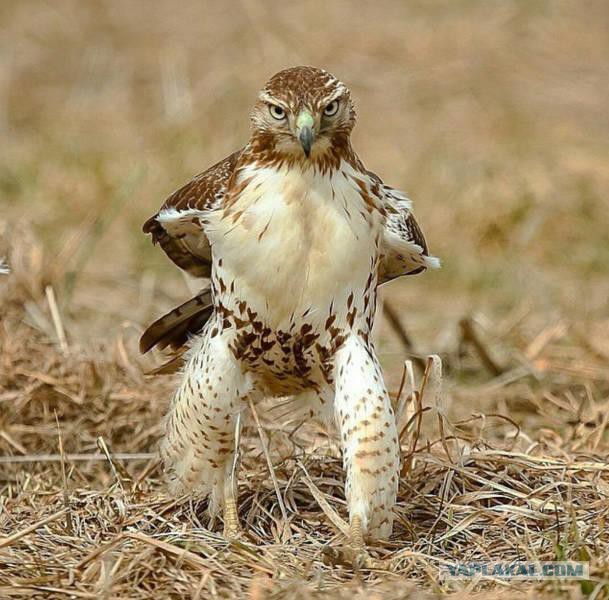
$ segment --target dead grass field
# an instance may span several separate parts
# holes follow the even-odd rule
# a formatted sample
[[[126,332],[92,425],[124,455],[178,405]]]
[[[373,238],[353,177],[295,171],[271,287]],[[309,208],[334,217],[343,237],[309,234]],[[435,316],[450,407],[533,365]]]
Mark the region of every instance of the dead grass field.
[[[450,593],[459,598],[609,597],[609,61],[609,7],[605,1],[408,1],[282,3],[115,0],[4,0],[0,5],[0,251],[12,273],[0,276],[0,598],[428,598]],[[228,545],[208,522],[204,503],[165,496],[154,453],[174,381],[142,374],[159,360],[138,355],[137,339],[145,324],[188,294],[189,283],[141,233],[140,226],[171,190],[246,141],[248,113],[258,87],[275,71],[292,64],[316,64],[333,72],[350,85],[360,114],[354,144],[368,166],[410,194],[434,253],[445,261],[442,271],[393,283],[382,292],[413,339],[417,354],[439,353],[445,366],[441,395],[432,380],[422,394],[421,426],[403,437],[406,465],[401,483],[394,538],[371,552],[380,561],[377,569],[356,571],[337,556],[344,521],[343,476],[333,435],[304,427],[295,434],[270,412],[262,421],[289,522],[284,522],[255,427],[246,430],[239,508],[248,532],[242,543]],[[437,567],[460,560],[559,559],[590,559],[590,582],[441,583]],[[377,334],[387,381],[396,396],[407,352],[389,322],[381,318]],[[490,363],[472,341],[472,330]]]

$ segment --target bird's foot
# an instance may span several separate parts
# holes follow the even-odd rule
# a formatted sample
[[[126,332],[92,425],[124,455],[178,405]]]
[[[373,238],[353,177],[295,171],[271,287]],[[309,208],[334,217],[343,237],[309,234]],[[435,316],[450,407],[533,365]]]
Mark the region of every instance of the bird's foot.
[[[377,566],[378,561],[372,558],[366,548],[362,526],[361,517],[355,514],[351,521],[350,528],[349,539],[347,544],[344,549],[345,556],[352,565],[354,569],[360,569],[364,568],[368,569]]]
[[[353,568],[354,570],[382,568],[382,562],[372,557],[367,550],[364,541],[361,518],[358,516],[354,516],[351,521],[350,530],[348,539],[344,545],[338,548],[333,548],[327,547],[324,551],[325,558],[327,562],[335,565],[339,564]]]
[[[223,537],[230,541],[239,538],[242,532],[239,521],[236,502],[234,498],[226,498],[224,505],[223,518],[224,522]]]

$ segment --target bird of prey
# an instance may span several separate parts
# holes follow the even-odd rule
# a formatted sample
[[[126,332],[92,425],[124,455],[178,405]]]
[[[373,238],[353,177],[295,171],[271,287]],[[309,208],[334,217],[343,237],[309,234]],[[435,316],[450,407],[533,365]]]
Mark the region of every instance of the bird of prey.
[[[171,491],[209,496],[211,512],[222,509],[226,536],[240,531],[236,514],[235,443],[237,417],[251,399],[295,397],[312,414],[333,414],[339,430],[346,473],[346,493],[352,544],[360,548],[367,538],[387,538],[392,531],[392,513],[398,486],[400,454],[395,418],[371,337],[379,285],[400,276],[419,273],[439,264],[430,254],[405,194],[383,183],[377,175],[367,170],[353,149],[350,138],[356,117],[349,90],[343,83],[321,68],[293,67],[275,74],[261,90],[251,114],[252,134],[247,144],[176,191],[143,227],[174,263],[195,277],[210,278],[210,284],[201,293],[153,324],[141,339],[142,352],[156,346],[188,347],[180,384],[169,409],[161,452]]]

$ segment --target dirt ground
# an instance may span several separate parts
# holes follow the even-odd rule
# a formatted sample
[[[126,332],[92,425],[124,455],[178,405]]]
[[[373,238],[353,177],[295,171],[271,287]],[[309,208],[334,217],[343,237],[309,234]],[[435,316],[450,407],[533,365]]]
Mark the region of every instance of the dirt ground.
[[[114,0],[4,0],[0,5],[0,254],[11,272],[0,276],[0,598],[420,598],[609,597],[609,110],[609,5],[602,1],[407,1],[283,3]],[[173,189],[243,144],[248,136],[248,114],[260,86],[275,71],[299,63],[326,67],[350,86],[359,114],[353,144],[368,167],[409,194],[434,254],[443,260],[442,270],[385,285],[381,296],[411,340],[410,348],[385,312],[378,315],[377,338],[385,375],[396,403],[416,413],[401,417],[404,462],[393,539],[370,549],[375,567],[360,569],[342,559],[345,509],[341,463],[335,433],[287,422],[277,410],[260,410],[262,434],[251,424],[245,429],[238,505],[245,533],[241,542],[227,543],[201,500],[167,496],[155,453],[175,378],[145,375],[163,356],[141,356],[136,345],[145,325],[196,289],[141,232],[141,226]],[[442,581],[439,568],[464,560],[563,560],[589,560],[590,581],[563,582]],[[431,353],[440,356],[443,368],[424,379],[420,366]],[[398,394],[406,360],[414,360],[414,376]]]

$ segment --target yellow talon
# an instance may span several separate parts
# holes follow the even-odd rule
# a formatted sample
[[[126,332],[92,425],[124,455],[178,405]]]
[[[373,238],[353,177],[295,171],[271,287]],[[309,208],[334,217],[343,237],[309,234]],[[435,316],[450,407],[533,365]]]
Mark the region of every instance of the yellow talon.
[[[350,529],[350,539],[351,545],[354,549],[359,550],[363,550],[365,546],[363,537],[361,516],[357,515],[354,515],[351,522]]]
[[[223,536],[229,540],[238,537],[241,531],[237,510],[236,502],[234,498],[230,497],[225,499],[223,517],[224,523]]]

